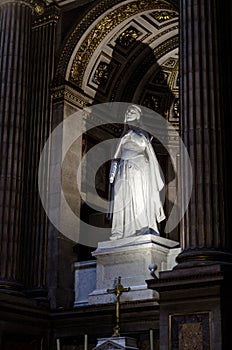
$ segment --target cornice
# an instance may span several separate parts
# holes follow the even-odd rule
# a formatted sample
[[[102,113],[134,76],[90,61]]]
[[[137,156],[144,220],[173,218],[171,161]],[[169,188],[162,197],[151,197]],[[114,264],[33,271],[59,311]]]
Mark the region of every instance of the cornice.
[[[74,105],[79,108],[84,108],[90,104],[92,103],[92,99],[89,98],[83,94],[77,91],[68,85],[63,84],[53,89],[52,94],[52,99],[54,103],[55,103],[60,100],[64,100]]]

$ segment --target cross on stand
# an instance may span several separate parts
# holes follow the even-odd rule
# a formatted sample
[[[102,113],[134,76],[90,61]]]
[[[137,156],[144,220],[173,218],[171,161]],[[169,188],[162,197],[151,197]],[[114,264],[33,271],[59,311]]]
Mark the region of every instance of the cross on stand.
[[[114,332],[112,336],[113,337],[120,336],[120,329],[119,325],[120,317],[120,297],[123,292],[128,292],[132,289],[130,287],[124,288],[121,283],[121,276],[119,276],[118,279],[116,287],[112,289],[107,289],[107,292],[110,293],[114,293],[116,296],[116,326],[113,328]]]

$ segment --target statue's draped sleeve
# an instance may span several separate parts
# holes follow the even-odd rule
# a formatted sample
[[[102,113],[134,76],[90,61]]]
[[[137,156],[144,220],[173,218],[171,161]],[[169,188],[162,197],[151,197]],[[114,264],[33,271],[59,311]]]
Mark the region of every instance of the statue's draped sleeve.
[[[156,213],[157,222],[160,222],[166,218],[163,208],[163,206],[160,197],[160,193],[161,191],[164,187],[164,182],[161,175],[160,165],[159,164],[156,156],[152,146],[149,140],[147,140],[147,153],[149,165],[150,178],[152,189],[151,196],[152,196],[155,203],[155,207]]]

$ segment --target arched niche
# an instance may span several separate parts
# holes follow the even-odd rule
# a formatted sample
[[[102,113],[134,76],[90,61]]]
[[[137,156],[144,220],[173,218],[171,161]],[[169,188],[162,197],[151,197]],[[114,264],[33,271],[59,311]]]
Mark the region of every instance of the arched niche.
[[[159,113],[165,118],[178,130],[179,126],[179,92],[178,75],[179,71],[178,42],[178,9],[175,1],[157,1],[153,0],[135,1],[123,1],[115,0],[110,2],[102,1],[92,8],[74,27],[63,45],[56,68],[52,98],[54,120],[58,123],[77,111],[95,104],[110,102],[133,102],[149,108]],[[166,200],[165,207],[167,216],[171,211],[179,188],[178,184],[179,150],[178,139],[169,132],[166,136],[170,145],[170,154],[154,139],[155,150],[166,178]],[[121,129],[108,126],[104,130],[100,129],[85,133],[85,124],[88,113],[84,112],[79,126],[83,132],[82,138],[77,140],[73,146],[76,162],[80,161],[84,154],[95,144],[108,137],[119,137]],[[74,212],[79,216],[83,207],[83,200],[75,194],[76,174],[67,170],[67,175],[64,171],[64,184],[67,198]],[[170,239],[179,240],[179,226],[171,232],[163,235]],[[96,213],[89,213],[87,220],[105,220],[100,216],[93,218]],[[84,188],[82,198],[86,197]]]

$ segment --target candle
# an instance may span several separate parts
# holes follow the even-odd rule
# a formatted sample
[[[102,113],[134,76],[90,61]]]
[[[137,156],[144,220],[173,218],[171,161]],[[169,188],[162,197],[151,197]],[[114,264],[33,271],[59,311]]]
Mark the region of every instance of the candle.
[[[58,337],[56,340],[57,350],[60,350],[60,339]]]
[[[153,331],[154,330],[150,329],[150,350],[154,350],[153,337]]]
[[[88,348],[88,336],[86,333],[84,336],[84,350],[87,350]]]

